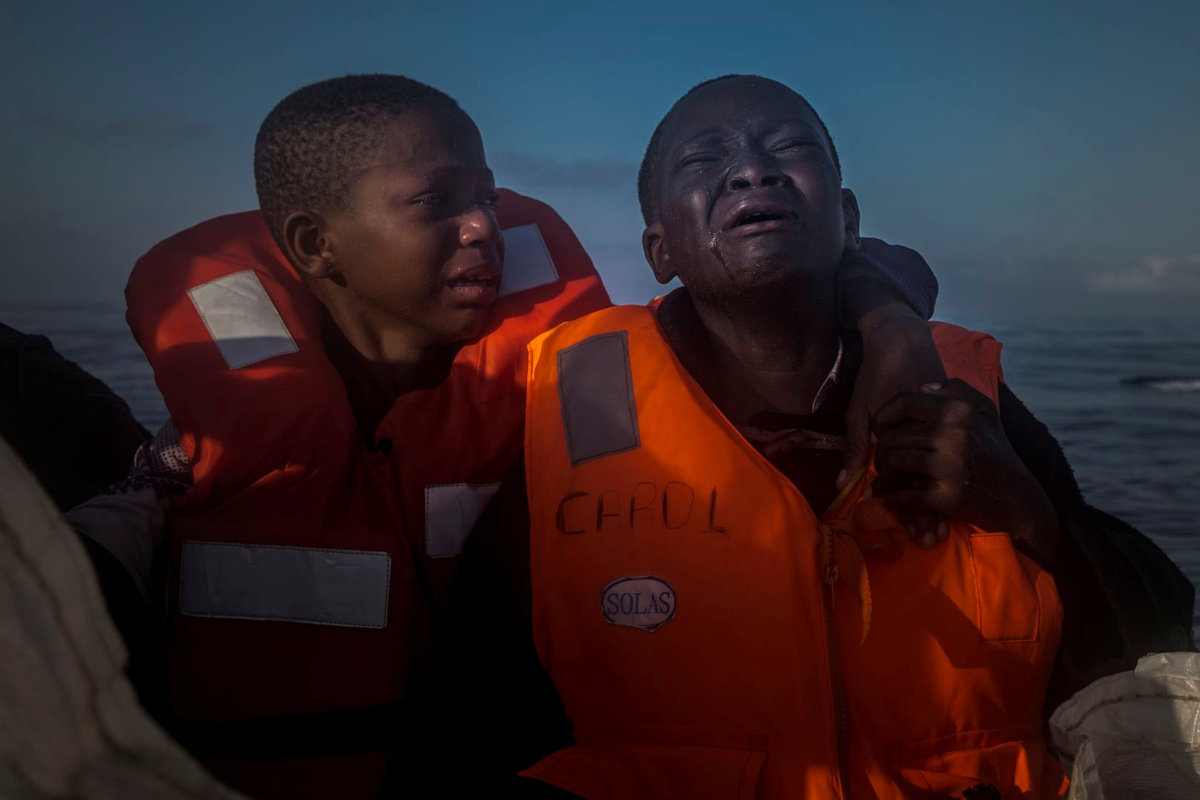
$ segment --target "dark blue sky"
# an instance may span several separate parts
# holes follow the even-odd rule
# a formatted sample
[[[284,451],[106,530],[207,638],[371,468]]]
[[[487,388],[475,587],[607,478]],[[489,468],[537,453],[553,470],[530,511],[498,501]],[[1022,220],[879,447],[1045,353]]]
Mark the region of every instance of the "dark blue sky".
[[[563,3],[46,3],[14,9],[0,37],[3,95],[0,160],[0,237],[7,249],[0,271],[6,301],[117,300],[131,262],[156,241],[204,218],[253,206],[252,143],[258,124],[277,99],[304,83],[349,72],[397,72],[424,80],[452,94],[477,121],[499,182],[550,201],[579,233],[618,301],[643,302],[657,289],[641,257],[634,185],[635,165],[655,124],[676,97],[701,80],[728,72],[758,72],[790,84],[811,99],[839,144],[848,184],[859,196],[865,232],[915,247],[928,257],[942,281],[942,315],[1028,316],[1067,312],[1187,313],[1200,299],[1200,45],[1200,2],[1055,3],[794,2],[670,4],[606,2],[601,9],[562,10]]]

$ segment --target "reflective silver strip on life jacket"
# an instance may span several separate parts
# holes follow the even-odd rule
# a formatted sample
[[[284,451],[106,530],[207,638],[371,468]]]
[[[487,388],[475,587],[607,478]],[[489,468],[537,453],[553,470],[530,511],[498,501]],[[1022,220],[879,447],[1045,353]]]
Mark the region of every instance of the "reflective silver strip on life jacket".
[[[636,406],[633,391],[627,332],[620,331],[590,337],[557,353],[558,378],[564,429],[572,466],[590,459],[633,449],[640,445]]]
[[[559,275],[537,224],[528,224],[503,230],[505,254],[498,295],[505,296],[552,283],[559,279]]]
[[[180,612],[189,616],[252,620],[270,620],[352,627],[381,628],[386,627],[391,559],[386,552],[267,546],[229,543],[184,541],[180,569]]]
[[[426,555],[433,558],[460,556],[467,538],[483,511],[499,489],[500,482],[485,484],[471,484],[465,483],[430,485],[425,487],[425,513]]]
[[[253,364],[278,355],[297,352],[298,347],[256,273],[251,269],[224,276],[188,290],[189,296],[229,368],[236,369]]]

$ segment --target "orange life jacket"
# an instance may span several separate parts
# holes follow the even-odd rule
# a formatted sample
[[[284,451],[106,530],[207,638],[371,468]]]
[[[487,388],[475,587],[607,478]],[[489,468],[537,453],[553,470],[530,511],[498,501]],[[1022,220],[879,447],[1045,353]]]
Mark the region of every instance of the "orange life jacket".
[[[588,798],[865,798],[945,797],[980,783],[992,783],[1008,797],[1054,797],[1062,786],[1062,774],[1042,739],[1042,706],[1060,634],[1062,612],[1052,577],[1015,550],[1008,535],[953,522],[948,541],[928,551],[909,545],[902,525],[879,501],[861,498],[870,473],[819,519],[798,490],[740,435],[681,366],[648,308],[618,306],[563,325],[534,340],[531,349],[525,456],[531,517],[532,622],[538,654],[561,695],[578,743],[543,760],[525,773]],[[949,373],[996,399],[1000,345],[990,336],[936,323],[932,334]]]
[[[211,219],[160,243],[138,262],[127,285],[128,322],[149,360],[192,467],[194,487],[172,510],[169,520],[173,555],[167,657],[170,711],[176,732],[219,777],[255,798],[374,797],[384,774],[387,739],[400,737],[405,708],[426,665],[434,610],[445,593],[464,539],[521,447],[526,346],[537,332],[610,303],[592,264],[571,230],[550,207],[504,189],[496,213],[505,238],[505,261],[499,297],[487,333],[459,353],[448,378],[436,388],[402,395],[379,424],[372,449],[358,432],[342,380],[322,347],[323,310],[275,245],[259,211]]]

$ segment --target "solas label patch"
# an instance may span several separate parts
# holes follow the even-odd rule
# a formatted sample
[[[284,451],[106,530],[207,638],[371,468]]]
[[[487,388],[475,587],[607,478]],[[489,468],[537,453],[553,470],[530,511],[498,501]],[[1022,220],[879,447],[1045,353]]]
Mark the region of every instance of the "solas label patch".
[[[602,612],[609,623],[653,632],[671,620],[675,615],[677,603],[675,590],[668,582],[656,576],[634,576],[617,578],[606,585],[601,593]]]

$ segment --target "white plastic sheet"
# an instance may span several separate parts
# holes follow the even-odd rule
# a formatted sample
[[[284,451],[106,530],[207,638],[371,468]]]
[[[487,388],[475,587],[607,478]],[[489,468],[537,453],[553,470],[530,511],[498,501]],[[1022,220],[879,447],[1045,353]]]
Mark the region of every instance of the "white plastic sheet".
[[[1200,796],[1200,653],[1164,653],[1142,657],[1133,672],[1124,672],[1095,681],[1057,709],[1050,719],[1051,741],[1072,781],[1067,800],[1197,800]]]

